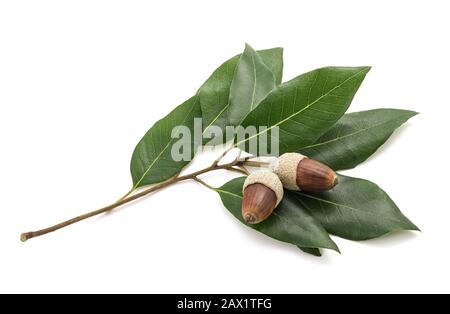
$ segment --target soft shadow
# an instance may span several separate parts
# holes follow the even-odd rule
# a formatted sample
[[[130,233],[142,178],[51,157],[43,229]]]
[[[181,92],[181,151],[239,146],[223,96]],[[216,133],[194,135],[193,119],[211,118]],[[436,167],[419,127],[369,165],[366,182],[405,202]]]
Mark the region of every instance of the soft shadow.
[[[368,159],[363,162],[363,164],[366,163],[371,162],[372,160],[377,158],[385,153],[385,151],[389,149],[391,145],[393,145],[402,135],[405,132],[410,128],[410,124],[406,123],[399,128],[395,130],[393,134],[388,138],[386,142],[373,153]]]
[[[331,265],[332,261],[331,257],[334,253],[333,251],[329,252],[329,250],[322,250],[322,256],[318,257],[308,254],[302,251],[294,245],[287,243],[279,241],[268,236],[245,225],[238,220],[223,206],[223,205],[219,198],[217,201],[217,208],[225,211],[227,215],[225,215],[225,219],[227,219],[231,222],[238,225],[239,228],[236,228],[237,232],[241,233],[241,236],[248,238],[252,241],[258,246],[270,250],[279,250],[285,252],[289,252],[293,255],[315,264],[319,263],[323,265]]]
[[[362,242],[363,244],[374,247],[393,247],[404,244],[406,242],[412,241],[416,239],[418,237],[419,233],[420,232],[410,231],[401,231],[383,236],[379,238],[367,241]]]
[[[113,209],[92,218],[92,220],[96,221],[101,220],[111,215],[113,215],[120,211],[121,211],[135,204],[138,204],[144,201],[149,197],[163,190],[165,190],[175,187],[173,186],[168,186],[166,188],[152,192],[147,195],[130,202]],[[180,184],[182,183],[181,181]]]
[[[406,123],[396,130],[394,132],[387,140],[376,152],[378,154],[383,154],[385,150],[389,149],[402,135],[404,133],[408,131],[408,129],[412,126],[408,123]],[[371,160],[375,154],[368,158],[367,160]]]
[[[151,196],[163,191],[168,191],[166,190],[174,189],[178,187],[188,183],[190,181],[188,180],[184,181],[178,182],[176,184],[168,186],[162,189],[152,192],[147,195],[130,202],[120,206],[116,208],[99,215],[92,218],[92,220],[101,220],[110,215],[113,215],[135,204],[138,204],[147,200],[147,198],[151,197]],[[137,191],[136,190],[136,194],[140,192],[145,189],[141,189]],[[196,185],[201,189],[203,188],[199,185]],[[148,189],[149,186],[144,187]]]
[[[242,236],[249,238],[257,245],[261,247],[266,247],[271,250],[276,249],[285,252],[289,252],[297,257],[303,258],[305,260],[315,264],[319,263],[323,265],[331,265],[332,261],[331,255],[338,254],[333,251],[323,249],[321,258],[306,253],[302,251],[294,245],[273,239],[266,235],[255,230],[250,227],[246,226],[236,219],[223,205],[219,197],[217,197],[217,209],[225,211],[225,219],[229,219],[233,223],[238,224],[239,228],[237,228],[238,232],[242,233]],[[105,213],[92,218],[92,220],[98,221],[104,219],[110,215],[113,215],[133,205],[144,201],[153,194],[160,192],[158,190],[143,197],[114,209]],[[177,185],[182,185],[186,183],[186,181],[177,183]],[[175,186],[171,186],[164,189],[176,188]]]

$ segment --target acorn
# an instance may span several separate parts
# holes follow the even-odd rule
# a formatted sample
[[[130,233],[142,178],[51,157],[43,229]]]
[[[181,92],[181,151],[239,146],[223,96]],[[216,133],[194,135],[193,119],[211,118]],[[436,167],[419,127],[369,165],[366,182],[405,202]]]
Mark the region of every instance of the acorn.
[[[289,190],[302,190],[312,192],[323,192],[332,189],[338,182],[338,176],[331,168],[318,161],[309,158],[299,153],[285,153],[278,158],[274,166],[274,171],[280,179],[284,187]]]
[[[266,170],[262,170],[250,174],[245,181],[243,187],[242,215],[246,223],[251,224],[256,224],[266,220],[281,201],[283,197],[283,187],[281,182],[277,175],[270,171]]]

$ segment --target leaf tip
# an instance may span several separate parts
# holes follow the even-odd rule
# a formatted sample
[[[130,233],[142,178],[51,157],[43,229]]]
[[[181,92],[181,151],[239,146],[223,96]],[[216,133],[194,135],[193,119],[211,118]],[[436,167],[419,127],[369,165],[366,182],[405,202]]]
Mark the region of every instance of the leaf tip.
[[[419,112],[411,110],[401,109],[393,109],[395,110],[403,113],[407,118],[408,119],[409,119],[419,114]]]
[[[340,254],[342,254],[339,248],[336,243],[332,240],[330,241],[332,242],[329,247],[326,247],[324,248],[332,250]]]
[[[249,50],[253,51],[254,49],[253,48],[249,43],[245,42],[245,50]]]
[[[414,231],[421,232],[423,231],[417,226],[413,223],[411,223],[410,231]]]
[[[367,73],[371,70],[372,66],[362,66],[361,68],[364,73]]]

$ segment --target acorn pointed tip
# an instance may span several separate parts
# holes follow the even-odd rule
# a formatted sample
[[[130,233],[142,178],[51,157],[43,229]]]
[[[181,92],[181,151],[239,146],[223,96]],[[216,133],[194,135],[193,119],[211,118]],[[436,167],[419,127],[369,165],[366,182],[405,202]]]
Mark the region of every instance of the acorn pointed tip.
[[[333,188],[335,186],[339,183],[339,179],[337,175],[335,173],[333,184]]]
[[[250,213],[246,213],[243,218],[244,218],[245,222],[248,224],[254,224],[256,221],[256,216],[254,214]]]

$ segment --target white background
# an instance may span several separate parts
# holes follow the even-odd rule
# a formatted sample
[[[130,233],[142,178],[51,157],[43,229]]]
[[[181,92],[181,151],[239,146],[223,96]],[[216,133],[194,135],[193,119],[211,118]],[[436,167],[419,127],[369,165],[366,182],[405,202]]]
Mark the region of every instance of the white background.
[[[2,1],[0,5],[0,292],[154,292],[216,293],[411,292],[450,292],[450,254],[448,248],[450,209],[447,201],[450,178],[448,169],[449,101],[449,8],[446,1],[233,1]],[[285,48],[285,80],[315,68],[330,65],[354,66],[373,65],[354,101],[350,111],[384,107],[411,109],[421,112],[396,134],[373,158],[348,174],[373,180],[386,190],[404,212],[422,229],[422,233],[403,233],[364,243],[357,243],[336,239],[343,253],[326,252],[323,258],[309,257],[294,247],[276,242],[241,225],[223,208],[217,195],[192,182],[171,187],[133,205],[26,243],[19,242],[20,232],[41,228],[113,201],[130,188],[129,161],[135,144],[152,124],[191,95],[220,63],[244,49],[244,41],[259,49],[280,46]],[[217,174],[204,177],[211,183],[218,185],[226,181],[227,175]],[[208,162],[203,159],[194,163],[196,167]]]

